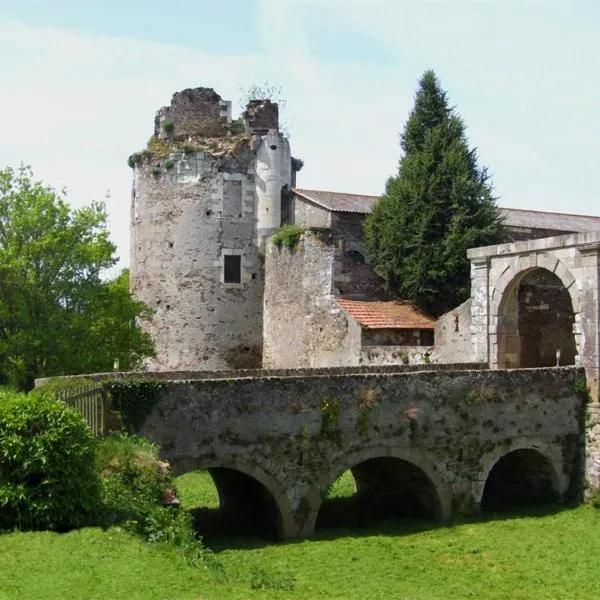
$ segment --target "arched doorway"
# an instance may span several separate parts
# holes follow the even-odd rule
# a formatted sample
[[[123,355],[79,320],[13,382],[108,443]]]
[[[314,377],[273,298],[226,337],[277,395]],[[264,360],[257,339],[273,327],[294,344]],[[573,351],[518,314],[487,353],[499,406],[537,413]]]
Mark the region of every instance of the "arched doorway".
[[[573,330],[575,318],[571,297],[568,290],[557,275],[544,268],[533,268],[518,274],[507,287],[504,292],[498,313],[497,337],[498,341],[498,368],[525,368],[574,365],[577,352]]]
[[[247,536],[270,540],[282,538],[283,532],[281,512],[275,499],[266,486],[250,475],[232,468],[216,467],[186,473],[178,478],[176,482],[183,509],[191,511],[199,534],[210,542],[220,542],[227,538]]]
[[[481,501],[481,510],[486,511],[500,512],[526,506],[556,503],[561,499],[556,471],[550,460],[536,450],[530,449],[519,449],[508,453],[496,462],[488,474]]]
[[[381,457],[369,459],[357,464],[342,474],[341,480],[334,481],[321,505],[316,523],[316,528],[368,526],[389,518],[413,518],[423,520],[432,520],[440,517],[442,512],[440,502],[436,488],[425,472],[417,466],[409,461],[393,457]]]

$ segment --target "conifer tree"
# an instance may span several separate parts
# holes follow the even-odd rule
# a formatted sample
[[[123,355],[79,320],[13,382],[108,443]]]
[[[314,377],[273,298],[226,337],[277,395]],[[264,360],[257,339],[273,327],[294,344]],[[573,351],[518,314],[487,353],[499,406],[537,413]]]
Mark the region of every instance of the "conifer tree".
[[[400,137],[402,153],[398,174],[389,178],[384,193],[365,222],[365,242],[373,268],[387,283],[390,290],[402,299],[409,300],[436,316],[458,305],[470,296],[470,265],[466,255],[467,248],[499,243],[503,238],[502,219],[494,200],[487,170],[478,166],[476,149],[469,149],[463,121],[448,104],[447,96],[433,71],[426,71],[420,80],[413,109]]]

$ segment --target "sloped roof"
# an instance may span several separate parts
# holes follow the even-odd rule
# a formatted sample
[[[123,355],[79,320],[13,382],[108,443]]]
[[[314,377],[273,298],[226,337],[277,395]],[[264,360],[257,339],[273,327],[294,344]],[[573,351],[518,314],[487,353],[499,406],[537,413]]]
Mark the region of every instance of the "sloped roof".
[[[342,308],[358,323],[363,327],[369,329],[411,329],[434,330],[434,319],[418,310],[412,303],[392,300],[362,299],[343,297],[336,297],[335,301]]]
[[[566,232],[577,232],[600,231],[600,216],[589,216],[564,213],[549,212],[507,208],[501,208],[500,211],[504,217],[506,226],[516,228],[551,230]],[[378,196],[362,195],[296,188],[295,193],[332,212],[345,212],[367,214],[371,212],[374,204],[378,200]]]
[[[378,197],[365,195],[351,194],[317,190],[311,190],[295,188],[295,193],[332,212],[345,212],[366,214],[370,213],[374,204]]]
[[[515,227],[537,229],[543,229],[572,232],[577,232],[600,231],[600,217],[579,215],[564,213],[549,212],[528,210],[507,208],[500,209],[505,218],[505,225],[511,227]]]

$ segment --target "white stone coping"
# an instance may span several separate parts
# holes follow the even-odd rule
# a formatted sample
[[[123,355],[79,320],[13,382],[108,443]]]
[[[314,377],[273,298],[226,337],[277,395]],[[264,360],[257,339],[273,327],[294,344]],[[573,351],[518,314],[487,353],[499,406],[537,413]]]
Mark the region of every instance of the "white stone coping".
[[[524,253],[580,246],[595,245],[600,249],[600,231],[594,232],[585,232],[545,238],[515,242],[468,249],[467,254],[468,259],[475,261],[479,259],[495,256],[504,256]]]

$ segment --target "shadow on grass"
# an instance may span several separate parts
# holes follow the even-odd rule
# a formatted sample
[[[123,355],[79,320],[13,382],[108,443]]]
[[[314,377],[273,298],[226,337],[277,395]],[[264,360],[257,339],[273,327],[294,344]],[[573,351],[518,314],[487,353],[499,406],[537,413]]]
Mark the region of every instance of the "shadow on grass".
[[[487,511],[475,516],[459,517],[444,521],[436,521],[417,514],[410,517],[372,510],[350,498],[329,499],[323,502],[315,530],[309,541],[330,541],[347,537],[400,536],[462,525],[527,518],[546,517],[577,507],[558,503],[549,503],[537,505],[511,506],[505,510]],[[197,509],[192,511],[198,533],[202,536],[204,543],[216,553],[226,550],[237,549],[256,549],[275,544],[291,544],[305,541],[305,539],[278,540],[275,524],[251,519],[239,514],[236,518],[223,514],[217,509]]]

